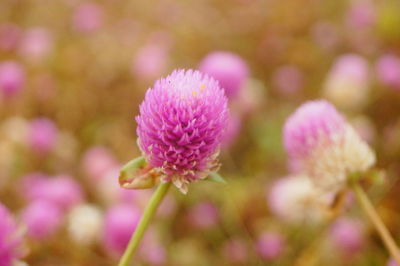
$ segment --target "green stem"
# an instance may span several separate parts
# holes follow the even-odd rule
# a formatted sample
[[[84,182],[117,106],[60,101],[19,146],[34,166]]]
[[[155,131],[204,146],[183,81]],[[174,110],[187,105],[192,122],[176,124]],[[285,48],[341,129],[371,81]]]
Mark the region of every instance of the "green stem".
[[[157,189],[152,196],[152,197],[144,212],[138,225],[118,265],[121,266],[128,266],[132,260],[133,257],[145,232],[159,205],[163,199],[167,192],[172,182],[167,182],[169,183],[160,184]]]
[[[398,264],[400,264],[400,252],[393,238],[374,208],[368,197],[360,185],[356,182],[352,182],[352,187],[360,204],[368,216],[378,232],[383,242],[388,250],[391,254],[391,255]]]

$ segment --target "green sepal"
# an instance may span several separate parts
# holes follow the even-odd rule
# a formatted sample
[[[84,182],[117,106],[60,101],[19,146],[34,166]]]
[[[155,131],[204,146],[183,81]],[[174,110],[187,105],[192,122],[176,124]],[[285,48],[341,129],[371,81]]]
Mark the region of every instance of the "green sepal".
[[[216,172],[211,172],[207,178],[204,180],[206,180],[222,184],[228,184],[228,183],[221,175]]]

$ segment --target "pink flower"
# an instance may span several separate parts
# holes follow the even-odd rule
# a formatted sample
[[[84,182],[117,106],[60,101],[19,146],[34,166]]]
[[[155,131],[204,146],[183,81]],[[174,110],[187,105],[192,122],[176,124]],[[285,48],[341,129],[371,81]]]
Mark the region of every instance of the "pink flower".
[[[22,240],[19,235],[16,223],[10,212],[8,210],[4,205],[0,203],[0,266],[11,266],[19,258],[23,255],[21,246]]]
[[[131,205],[116,205],[109,209],[106,214],[105,217],[103,233],[103,243],[106,249],[112,253],[120,255],[122,254],[128,244],[131,237],[139,221],[141,214],[138,210],[134,209]]]
[[[83,193],[79,183],[74,180],[71,176],[65,175],[61,175],[54,177],[47,177],[42,174],[32,174],[34,175],[29,175],[23,178],[22,183],[22,191],[25,198],[29,201],[34,201],[39,200],[46,201],[55,205],[63,210],[68,210],[83,201]]]
[[[258,239],[256,245],[256,249],[258,253],[263,259],[268,260],[274,260],[278,258],[283,252],[284,246],[285,245],[283,237],[278,233],[276,232],[264,232]]]
[[[94,181],[98,181],[104,177],[107,172],[118,167],[119,169],[119,164],[109,150],[105,147],[99,146],[95,146],[87,150],[84,155],[82,161],[82,166],[83,170],[87,177]]]
[[[151,80],[163,74],[167,68],[168,54],[168,47],[159,43],[154,43],[152,42],[145,45],[139,49],[133,59],[132,63],[131,70],[135,77],[146,80]]]
[[[360,221],[348,218],[341,218],[335,222],[332,226],[330,230],[330,234],[329,235],[330,239],[337,249],[339,249],[345,255],[353,255],[361,250],[363,246],[364,238],[364,229]]]
[[[99,4],[87,2],[82,4],[78,6],[73,15],[73,25],[76,30],[80,32],[92,32],[98,29],[102,26],[104,13],[103,9]]]
[[[25,81],[25,71],[22,66],[18,63],[13,61],[4,61],[0,63],[0,90],[4,97],[8,98],[17,95],[23,89]]]
[[[49,237],[55,233],[60,227],[62,219],[62,213],[57,206],[50,202],[41,200],[36,200],[38,201],[34,201],[23,210],[21,216],[22,222],[27,226],[28,230],[28,234],[33,238],[39,240],[43,240]]]
[[[58,133],[58,130],[55,124],[50,119],[46,118],[37,118],[32,120],[30,124],[30,129],[28,135],[28,142],[30,146],[33,151],[39,154],[46,154],[52,151],[55,147]]]
[[[379,58],[377,63],[376,66],[376,70],[379,81],[384,85],[392,87],[393,89],[400,90],[400,58],[396,56],[388,54]]]
[[[45,59],[50,53],[52,49],[53,45],[53,38],[51,34],[47,29],[43,28],[31,28],[23,34],[19,49],[21,56],[32,62],[36,63],[40,62]]]
[[[342,188],[346,183],[348,175],[355,172],[363,172],[370,168],[375,162],[375,154],[363,140],[359,137],[355,131],[333,105],[326,101],[322,100],[310,101],[300,106],[286,121],[283,134],[284,144],[290,160],[296,160],[295,165],[309,176],[317,187],[332,192]]]
[[[149,165],[159,171],[164,182],[172,181],[183,193],[187,192],[189,183],[208,177],[209,172],[218,168],[217,158],[229,114],[227,104],[227,100],[223,91],[215,80],[197,71],[187,70],[177,70],[165,78],[158,80],[153,87],[147,91],[145,98],[140,107],[140,114],[136,117],[138,141],[139,146]]]
[[[209,54],[202,60],[199,66],[199,70],[204,73],[216,79],[224,90],[228,98],[234,98],[238,94],[240,89],[244,84],[249,74],[249,70],[247,65],[245,61],[239,56],[233,53],[224,51],[217,51]]]
[[[17,45],[21,35],[21,31],[19,27],[17,25],[10,23],[5,23],[0,25],[0,50],[7,51],[15,49]]]
[[[323,88],[323,92],[326,98],[333,102],[335,104],[343,108],[350,109],[358,109],[364,106],[368,99],[368,93],[370,89],[370,67],[368,62],[365,58],[355,54],[345,54],[336,59],[327,77]]]

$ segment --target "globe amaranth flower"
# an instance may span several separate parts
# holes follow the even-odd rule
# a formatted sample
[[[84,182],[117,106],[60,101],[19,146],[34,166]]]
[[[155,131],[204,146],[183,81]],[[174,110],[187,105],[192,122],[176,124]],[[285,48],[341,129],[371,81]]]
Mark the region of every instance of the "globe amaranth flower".
[[[247,80],[249,73],[248,67],[245,61],[239,56],[233,53],[224,51],[217,51],[209,54],[204,58],[200,64],[199,69],[202,72],[216,79],[219,83],[221,87],[225,90],[226,94],[230,99],[235,98],[238,94],[245,81]]]
[[[298,224],[306,222],[311,224],[315,224],[321,221],[325,217],[325,212],[332,200],[331,194],[322,194],[318,192],[308,176],[300,174],[277,179],[278,180],[273,183],[271,187],[268,187],[266,197],[271,212],[283,221],[292,224]]]
[[[326,79],[323,89],[324,96],[335,104],[343,108],[350,109],[359,109],[365,105],[368,99],[368,94],[370,87],[369,71],[370,73],[369,65],[366,59],[356,54],[345,54],[336,59]]]
[[[365,142],[360,137],[340,113],[336,110],[334,106],[328,102],[323,100],[317,100],[308,102],[299,107],[286,121],[283,134],[285,148],[289,156],[290,160],[294,160],[299,167],[300,171],[303,171],[312,178],[314,184],[320,188],[327,191],[334,192],[339,190],[345,185],[348,175],[357,172],[362,172],[370,168],[375,162],[375,154]]]
[[[148,90],[140,107],[140,113],[136,118],[137,124],[138,144],[147,161],[161,176],[161,181],[166,182],[172,181],[182,192],[186,194],[188,183],[207,177],[210,171],[217,170],[219,165],[217,159],[222,137],[227,123],[228,116],[227,99],[223,91],[215,80],[197,71],[189,70],[177,70],[167,77],[159,80],[155,83],[154,87]]]
[[[22,240],[16,224],[14,219],[5,206],[0,203],[0,266],[10,266],[14,264],[23,254],[22,246]]]

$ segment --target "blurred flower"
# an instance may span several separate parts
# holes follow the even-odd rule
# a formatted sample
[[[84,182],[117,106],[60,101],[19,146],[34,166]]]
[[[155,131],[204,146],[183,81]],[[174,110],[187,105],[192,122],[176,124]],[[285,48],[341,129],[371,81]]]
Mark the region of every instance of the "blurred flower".
[[[36,27],[38,28],[32,28],[28,30],[23,34],[22,39],[20,43],[19,50],[20,55],[24,58],[35,63],[38,63],[44,60],[50,53],[53,47],[53,38],[50,32],[45,28]]]
[[[199,66],[199,70],[204,73],[214,78],[218,81],[220,85],[225,91],[227,97],[231,99],[238,95],[239,91],[248,77],[249,73],[248,67],[246,63],[242,58],[235,54],[230,52],[222,51],[217,51],[209,54],[202,60]]]
[[[84,155],[82,161],[82,167],[84,172],[87,177],[91,179],[91,181],[98,181],[103,178],[108,171],[112,169],[119,168],[119,164],[111,153],[106,147],[98,146],[94,146],[87,150]]]
[[[393,258],[390,258],[392,259],[388,259],[390,260],[388,261],[386,266],[399,266]]]
[[[141,259],[150,265],[161,265],[165,264],[166,260],[166,253],[165,249],[160,243],[160,238],[159,240],[155,232],[155,231],[150,228],[151,229],[147,231],[145,235],[141,246],[139,252]]]
[[[137,78],[147,80],[152,80],[164,73],[167,67],[168,55],[169,50],[167,46],[159,43],[155,43],[151,42],[151,43],[145,45],[138,50],[133,60],[131,68],[132,72]]]
[[[363,57],[353,54],[346,54],[337,58],[328,74],[325,84],[323,88],[323,93],[327,99],[331,101],[335,104],[343,108],[350,109],[358,109],[364,106],[368,98],[368,93],[370,88],[369,69],[369,64]]]
[[[294,66],[288,66],[283,66],[278,68],[273,74],[272,79],[272,83],[282,95],[290,95],[294,94],[302,89],[304,85],[304,79],[303,74],[300,69]]]
[[[189,221],[191,226],[192,226],[197,229],[201,229],[203,230],[208,229],[213,227],[218,223],[219,215],[218,209],[210,202],[201,202],[190,208],[188,216]]]
[[[348,26],[354,29],[360,29],[373,26],[376,20],[376,11],[374,6],[373,5],[372,1],[366,0],[364,1],[359,1],[353,2],[346,15],[346,21]]]
[[[25,72],[22,66],[18,63],[14,61],[4,61],[0,63],[0,86],[1,94],[6,98],[14,96],[20,92],[23,89],[25,81]]]
[[[73,15],[73,25],[75,29],[80,32],[92,32],[98,30],[102,26],[104,13],[103,8],[99,5],[95,3],[90,2],[86,2],[79,5],[76,9]]]
[[[17,45],[21,35],[21,31],[19,27],[15,24],[9,23],[4,23],[0,25],[0,50],[7,51],[15,49]]]
[[[258,239],[256,245],[256,249],[258,253],[263,259],[268,260],[274,260],[278,258],[283,252],[284,246],[285,245],[283,237],[278,233],[276,232],[264,232]]]
[[[27,226],[29,236],[36,240],[44,240],[52,235],[60,228],[62,219],[62,213],[57,206],[50,202],[41,200],[36,200],[31,203],[22,211],[21,215],[21,219],[23,223]]]
[[[332,226],[329,233],[329,237],[332,242],[335,246],[338,249],[345,255],[353,255],[361,250],[364,242],[364,229],[360,221],[348,218],[341,218],[335,222]]]
[[[240,239],[230,239],[225,242],[222,249],[223,256],[224,256],[226,260],[232,263],[236,263],[238,264],[245,263],[248,257],[248,252],[247,247],[244,241]]]
[[[64,210],[68,210],[82,201],[83,197],[82,190],[80,186],[71,176],[65,175],[61,175],[54,177],[47,177],[43,174],[39,173],[36,173],[25,176],[22,180],[22,195],[29,201],[43,200],[54,204],[60,208]]]
[[[5,206],[0,202],[0,266],[10,266],[14,264],[18,258],[19,259],[22,255],[22,250],[21,243],[22,245],[22,240],[17,230],[17,226],[14,219]]]
[[[400,58],[396,56],[388,54],[379,58],[376,65],[376,70],[379,81],[384,85],[392,87],[393,89],[400,90]]]
[[[156,82],[153,88],[148,90],[144,100],[140,106],[140,115],[136,117],[137,124],[138,144],[150,166],[155,168],[161,174],[163,182],[172,181],[182,192],[186,193],[188,183],[207,177],[209,172],[218,168],[217,156],[228,118],[227,99],[215,80],[203,75],[199,71],[185,70],[177,70],[167,77]]]
[[[304,223],[302,222],[315,223],[321,221],[324,215],[324,211],[328,206],[331,200],[331,196],[321,195],[316,191],[311,181],[307,176],[298,175],[296,176],[291,176],[280,179],[273,183],[271,187],[267,189],[267,200],[270,210],[281,219],[290,223]]]
[[[300,106],[286,121],[283,135],[285,148],[291,160],[297,160],[302,170],[308,174],[319,188],[332,192],[339,190],[346,184],[347,176],[352,173],[365,171],[375,163],[375,154],[363,140],[359,137],[355,131],[331,104],[323,100],[317,100],[308,102]]]
[[[88,204],[81,204],[73,208],[69,214],[68,221],[68,231],[69,235],[73,241],[79,244],[84,245],[88,245],[92,244],[100,238],[103,222],[102,218],[102,213],[100,209],[94,205]]]
[[[58,130],[54,122],[47,118],[39,118],[33,119],[30,123],[30,127],[28,135],[28,142],[31,149],[35,152],[39,154],[46,154],[52,151],[56,144],[58,132]]]
[[[103,235],[103,243],[106,249],[112,253],[120,255],[122,254],[128,244],[131,237],[139,221],[141,215],[139,211],[135,209],[130,205],[115,205],[109,209],[106,213],[104,222]]]
[[[241,119],[238,115],[231,112],[228,119],[228,123],[224,134],[222,140],[222,147],[224,148],[228,148],[234,143],[240,132],[241,126]]]

